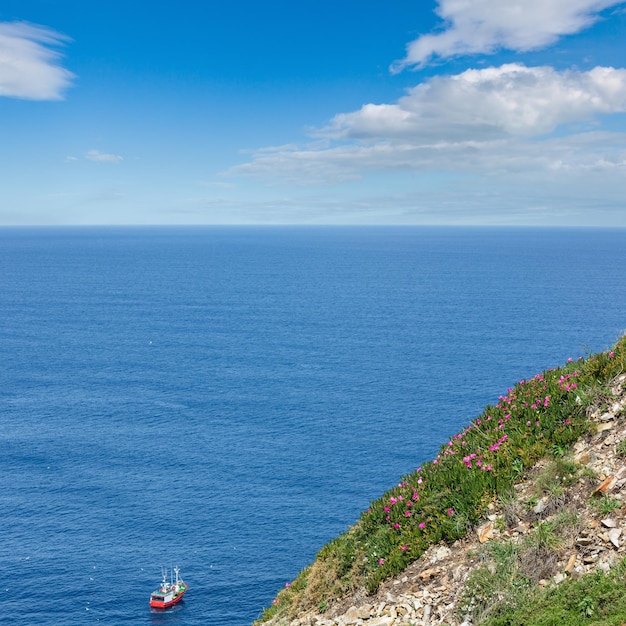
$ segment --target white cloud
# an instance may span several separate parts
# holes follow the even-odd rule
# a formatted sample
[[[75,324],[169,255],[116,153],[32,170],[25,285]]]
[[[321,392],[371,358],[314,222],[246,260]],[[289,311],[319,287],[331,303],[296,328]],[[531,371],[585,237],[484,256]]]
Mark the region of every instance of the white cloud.
[[[597,115],[626,111],[626,70],[607,67],[598,67],[586,72],[570,70],[559,72],[550,67],[529,67],[519,64],[506,64],[501,66],[477,70],[471,69],[457,75],[436,77],[409,90],[408,94],[395,104],[367,104],[358,111],[335,116],[328,126],[318,131],[319,135],[337,139],[375,140],[414,137],[422,139],[445,138],[457,140],[476,139],[481,140],[499,138],[507,135],[536,136],[549,133],[562,124],[587,121]]]
[[[250,162],[233,168],[230,173],[265,177],[290,183],[333,183],[359,179],[365,172],[379,170],[464,172],[469,173],[509,173],[610,169],[623,171],[626,164],[626,134],[601,132],[599,115],[626,112],[626,70],[598,67],[586,72],[572,71],[558,72],[549,67],[527,67],[516,63],[465,72],[454,76],[436,77],[412,89],[395,104],[369,104],[354,112],[336,115],[326,127],[315,131],[316,136],[326,138],[327,143],[300,147],[286,146],[256,151]],[[560,130],[561,138],[547,138],[554,130]]]
[[[84,155],[86,159],[94,162],[107,163],[115,163],[119,162],[123,160],[123,156],[113,154],[103,153],[97,150],[91,150]]]
[[[422,67],[435,58],[448,58],[459,55],[482,53],[491,53],[503,48],[518,51],[528,51],[542,48],[554,43],[562,36],[577,33],[593,24],[599,17],[599,13],[606,8],[623,4],[623,0],[439,0],[438,15],[445,21],[446,27],[442,32],[423,35],[408,44],[406,57],[393,65],[392,70],[399,71],[409,66]]]
[[[0,96],[34,100],[58,100],[63,98],[63,93],[71,84],[74,74],[60,66],[61,54],[52,47],[64,44],[68,38],[48,28],[19,22],[0,22]]]

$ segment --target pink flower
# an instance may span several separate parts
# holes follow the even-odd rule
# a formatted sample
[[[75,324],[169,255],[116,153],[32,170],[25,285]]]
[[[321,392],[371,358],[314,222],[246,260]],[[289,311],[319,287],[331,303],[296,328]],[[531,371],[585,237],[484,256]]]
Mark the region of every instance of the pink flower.
[[[414,501],[419,499],[419,493],[415,492],[412,497]]]
[[[610,359],[611,358],[614,357],[614,353],[612,350],[609,354]]]
[[[406,517],[410,517],[411,515],[411,511],[407,510],[406,512],[405,510],[405,515]]]
[[[408,500],[406,504],[407,507],[411,507],[412,505],[412,501],[410,500]]]
[[[400,546],[400,547],[402,551],[406,551],[408,547],[407,545],[404,545]]]
[[[454,511],[455,512],[453,508],[451,508],[447,510],[447,515],[450,516],[454,515]]]
[[[291,587],[291,583],[287,582],[285,585],[286,589],[287,588]]]
[[[384,508],[384,512],[388,512],[390,511],[390,507],[386,506]]]
[[[389,500],[392,505],[395,504],[396,504],[397,500],[396,498],[392,497],[391,496]]]
[[[425,527],[425,522],[421,522],[419,525],[420,530],[421,529],[424,529]]]
[[[401,525],[400,524],[396,522],[394,525],[395,530],[396,529],[400,529],[401,527]]]
[[[378,561],[378,562],[380,565],[384,564],[384,559],[382,558],[381,557]]]

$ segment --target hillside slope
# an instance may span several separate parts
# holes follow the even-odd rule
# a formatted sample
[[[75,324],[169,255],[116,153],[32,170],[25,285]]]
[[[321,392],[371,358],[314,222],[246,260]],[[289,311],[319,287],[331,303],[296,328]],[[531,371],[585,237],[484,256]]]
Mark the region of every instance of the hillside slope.
[[[342,625],[395,626],[444,623],[454,626],[464,623],[530,624],[529,617],[515,617],[525,607],[547,601],[547,611],[554,613],[559,601],[547,599],[553,589],[576,585],[575,578],[594,581],[598,570],[603,591],[620,569],[626,542],[626,520],[622,509],[621,492],[626,480],[626,388],[626,336],[608,351],[547,371],[517,385],[442,447],[438,457],[407,477],[371,505],[355,525],[320,551],[314,563],[278,596],[256,624],[267,623],[276,626]],[[585,586],[571,624],[620,622],[592,620],[607,608]],[[568,623],[565,608],[560,617],[537,623]],[[619,602],[610,601],[612,615],[619,621]]]

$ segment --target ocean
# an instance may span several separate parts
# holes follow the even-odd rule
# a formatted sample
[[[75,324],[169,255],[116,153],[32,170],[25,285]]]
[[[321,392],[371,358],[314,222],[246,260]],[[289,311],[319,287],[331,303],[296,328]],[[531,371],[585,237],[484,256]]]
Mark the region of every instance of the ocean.
[[[354,523],[367,505],[436,452],[441,445],[522,377],[611,346],[626,329],[626,230],[402,227],[204,227],[70,228],[0,228],[0,518],[1,624],[52,626],[95,624],[248,626],[324,544]],[[161,580],[161,568],[177,565],[190,588],[182,603],[165,613],[149,609],[148,599]]]

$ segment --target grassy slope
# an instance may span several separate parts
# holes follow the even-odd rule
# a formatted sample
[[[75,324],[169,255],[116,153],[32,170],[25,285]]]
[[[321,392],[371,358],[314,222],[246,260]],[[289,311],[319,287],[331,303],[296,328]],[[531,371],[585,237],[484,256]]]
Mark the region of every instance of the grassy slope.
[[[324,607],[343,595],[364,589],[372,593],[384,579],[399,573],[433,544],[443,540],[450,543],[463,536],[483,517],[490,502],[510,491],[514,483],[540,458],[550,452],[562,453],[590,429],[586,409],[605,394],[608,383],[626,369],[626,337],[622,337],[613,349],[542,373],[526,381],[521,381],[493,406],[487,406],[481,415],[444,445],[436,458],[402,479],[400,483],[371,504],[354,526],[321,549],[312,565],[301,572],[291,586],[279,592],[271,607],[265,610],[259,624],[277,615],[286,620],[306,609]],[[523,621],[497,624],[531,623]]]

